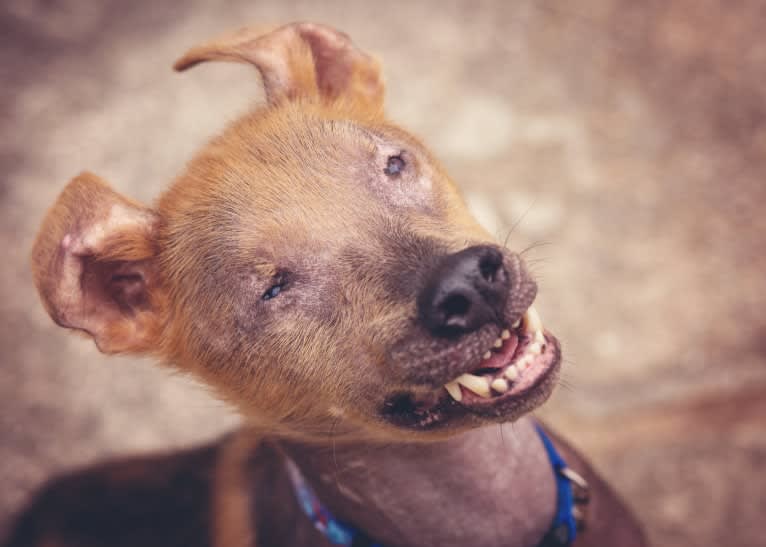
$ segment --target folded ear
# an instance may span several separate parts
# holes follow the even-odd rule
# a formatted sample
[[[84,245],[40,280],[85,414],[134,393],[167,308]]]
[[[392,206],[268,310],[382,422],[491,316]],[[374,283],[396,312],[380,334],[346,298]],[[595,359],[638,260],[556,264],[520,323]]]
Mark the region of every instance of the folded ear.
[[[345,98],[367,108],[381,110],[383,105],[384,86],[377,61],[367,54],[357,49],[346,34],[323,25],[307,23],[293,23],[269,32],[253,27],[244,28],[193,48],[175,63],[174,69],[182,71],[199,63],[213,60],[234,61],[252,64],[260,71],[269,103],[275,104],[285,99],[294,99],[300,97],[320,96],[326,99]]]
[[[34,280],[44,305],[55,322],[62,326],[84,331],[92,337],[100,350],[106,353],[150,351],[155,344],[161,324],[163,299],[156,270],[157,251],[155,238],[158,218],[151,210],[118,194],[99,178],[89,173],[83,173],[69,183],[45,218],[32,251],[32,268]]]

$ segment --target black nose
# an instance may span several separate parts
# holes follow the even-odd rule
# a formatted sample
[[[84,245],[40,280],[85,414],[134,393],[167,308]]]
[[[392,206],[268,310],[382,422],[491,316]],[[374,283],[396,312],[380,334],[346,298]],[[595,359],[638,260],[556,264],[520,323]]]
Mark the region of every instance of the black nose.
[[[489,246],[474,246],[453,254],[446,256],[431,274],[417,301],[420,321],[435,336],[448,336],[475,331],[488,322],[499,319],[505,306],[510,286],[508,273],[503,266],[503,255],[497,248]]]

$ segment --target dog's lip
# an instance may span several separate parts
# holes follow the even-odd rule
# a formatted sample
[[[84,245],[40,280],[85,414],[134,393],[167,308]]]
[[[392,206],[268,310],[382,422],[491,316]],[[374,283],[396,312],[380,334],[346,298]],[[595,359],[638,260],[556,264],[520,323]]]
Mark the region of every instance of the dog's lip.
[[[483,356],[481,362],[470,371],[461,374],[443,386],[449,395],[458,402],[462,402],[465,397],[470,402],[474,395],[484,399],[491,399],[508,396],[521,390],[529,382],[529,378],[540,368],[540,363],[550,362],[551,350],[550,341],[546,337],[540,317],[534,306],[529,306],[521,318],[509,329],[505,329]]]
[[[560,352],[558,340],[547,330],[543,332],[545,350],[530,360],[524,371],[509,386],[507,390],[501,393],[491,388],[491,397],[482,397],[461,386],[462,400],[456,403],[468,410],[483,414],[490,410],[496,411],[506,406],[517,406],[517,403],[523,403],[526,398],[535,396],[537,388],[546,383],[553,375],[557,374],[560,364]]]
[[[499,418],[517,411],[527,412],[542,402],[552,391],[560,365],[560,347],[556,338],[548,331],[544,330],[538,314],[531,305],[520,324],[513,324],[510,329],[503,329],[500,338],[501,346],[493,348],[472,371],[462,374],[442,388],[425,392],[416,391],[400,393],[388,398],[384,404],[384,414],[395,424],[414,429],[433,429],[450,422],[452,418],[469,415]],[[526,362],[521,369],[511,373],[505,372],[517,366],[522,357]],[[492,380],[500,380],[504,381],[494,385]]]
[[[486,399],[473,394],[467,394],[461,402],[457,402],[442,389],[421,394],[410,392],[403,392],[388,398],[384,404],[384,414],[389,422],[397,426],[420,431],[437,430],[455,421],[472,416],[477,419],[501,419],[508,415],[514,419],[538,406],[549,396],[553,389],[560,366],[560,352],[558,340],[546,330],[545,336],[550,347],[551,357],[550,362],[536,370],[534,375],[529,375],[526,381],[513,390],[501,395]],[[412,405],[412,411],[397,414],[393,409],[398,398]],[[415,407],[422,404],[422,408]]]

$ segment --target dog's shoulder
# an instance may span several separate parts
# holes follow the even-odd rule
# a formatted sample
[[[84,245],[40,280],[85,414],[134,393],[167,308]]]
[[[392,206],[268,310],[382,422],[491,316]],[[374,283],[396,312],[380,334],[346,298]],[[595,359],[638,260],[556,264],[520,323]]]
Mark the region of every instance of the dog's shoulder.
[[[120,545],[204,547],[209,547],[215,469],[223,441],[183,451],[122,459],[84,468],[50,480],[34,496],[11,531],[5,545],[11,547],[90,545]]]

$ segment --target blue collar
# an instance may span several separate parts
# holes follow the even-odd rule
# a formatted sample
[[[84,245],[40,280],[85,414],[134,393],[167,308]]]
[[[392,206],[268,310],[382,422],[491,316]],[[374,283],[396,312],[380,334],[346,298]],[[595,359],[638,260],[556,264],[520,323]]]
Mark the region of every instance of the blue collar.
[[[588,502],[588,485],[580,475],[568,467],[551,440],[540,425],[535,426],[543,443],[554,472],[557,488],[557,506],[555,516],[550,530],[540,543],[540,547],[568,546],[574,542],[578,530],[583,528],[585,516],[584,510]],[[287,472],[300,506],[316,528],[334,545],[353,547],[384,547],[369,538],[359,529],[334,517],[320,501],[294,462],[288,458],[286,462]]]
[[[568,546],[574,542],[578,531],[585,527],[585,510],[589,501],[589,489],[586,480],[578,473],[568,467],[564,459],[558,452],[549,436],[545,432],[541,425],[536,424],[537,431],[545,447],[550,462],[553,469],[557,487],[557,506],[553,524],[541,543],[540,547]]]

